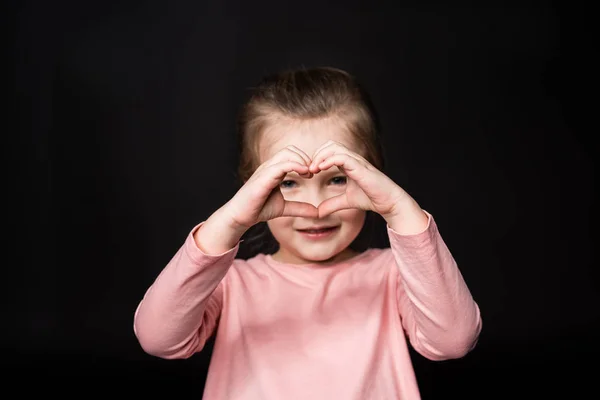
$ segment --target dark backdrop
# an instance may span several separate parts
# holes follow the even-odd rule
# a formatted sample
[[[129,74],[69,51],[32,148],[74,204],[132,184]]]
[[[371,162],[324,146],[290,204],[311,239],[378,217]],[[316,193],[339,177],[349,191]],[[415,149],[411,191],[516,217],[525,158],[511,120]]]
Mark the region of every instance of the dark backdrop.
[[[594,390],[593,369],[583,363],[597,360],[598,285],[592,235],[595,152],[583,118],[592,110],[584,101],[592,49],[583,20],[586,12],[553,4],[529,6],[404,6],[399,2],[326,2],[158,1],[115,2],[105,1],[8,2],[9,84],[8,123],[3,135],[15,143],[7,147],[8,217],[3,286],[2,367],[5,375],[24,374],[32,380],[22,388],[71,391],[75,382],[86,382],[85,390],[116,389],[115,382],[140,389],[202,392],[211,347],[189,360],[167,361],[144,355],[132,332],[133,312],[148,286],[183,242],[190,229],[233,195],[237,187],[234,117],[249,88],[262,74],[291,66],[333,65],[354,72],[370,91],[381,118],[389,174],[434,215],[482,311],[484,326],[479,346],[464,359],[436,364],[413,354],[424,398],[489,398],[502,393],[518,398],[586,387]]]

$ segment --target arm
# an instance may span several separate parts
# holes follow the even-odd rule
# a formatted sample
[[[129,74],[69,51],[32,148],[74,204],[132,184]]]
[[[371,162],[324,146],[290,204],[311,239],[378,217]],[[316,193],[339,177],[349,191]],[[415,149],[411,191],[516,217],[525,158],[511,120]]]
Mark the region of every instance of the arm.
[[[415,202],[413,207],[404,208],[406,219],[388,220],[388,231],[392,252],[399,270],[399,278],[397,296],[403,326],[414,349],[426,358],[433,360],[443,360],[463,357],[476,345],[482,326],[480,311],[477,304],[473,299],[452,255],[443,240],[431,215],[417,208]]]
[[[260,165],[232,199],[191,232],[183,246],[165,268],[147,292],[135,313],[134,322],[134,331],[142,347],[147,353],[164,358],[185,358],[202,349],[207,339],[213,332],[220,314],[222,305],[222,282],[235,257],[241,237],[250,227],[261,221],[284,216],[318,217],[318,210],[311,204],[286,201],[278,188],[287,173],[295,172],[305,177],[308,173],[308,156],[293,146],[288,146]]]
[[[197,226],[190,232],[183,245],[162,271],[147,292],[136,310],[134,317],[134,332],[142,348],[149,354],[163,358],[186,358],[203,348],[208,338],[212,335],[220,315],[222,303],[222,285],[227,272],[237,254],[240,231],[228,230],[217,212],[205,222]]]
[[[344,193],[323,201],[318,208],[320,218],[342,209],[355,208],[374,211],[382,216],[387,222],[392,252],[399,270],[398,303],[404,327],[414,348],[426,357],[435,360],[455,358],[465,355],[476,343],[481,327],[481,321],[478,306],[473,300],[453,258],[443,241],[431,216],[426,213],[408,193],[364,158],[341,144],[330,141],[315,152],[309,171],[315,173],[336,166],[344,171],[350,179]]]

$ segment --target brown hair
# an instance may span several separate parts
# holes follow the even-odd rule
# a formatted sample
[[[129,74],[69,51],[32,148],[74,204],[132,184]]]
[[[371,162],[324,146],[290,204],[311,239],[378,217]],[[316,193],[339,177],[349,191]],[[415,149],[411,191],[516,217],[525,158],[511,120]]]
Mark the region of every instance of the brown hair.
[[[271,119],[274,113],[293,119],[303,120],[330,117],[337,117],[346,124],[347,128],[353,136],[359,148],[364,149],[362,155],[378,169],[383,169],[383,157],[380,143],[377,119],[369,98],[355,78],[345,71],[329,67],[291,69],[264,77],[254,89],[249,99],[242,108],[238,120],[238,131],[240,143],[240,160],[237,172],[242,183],[250,177],[259,165],[258,154],[258,147],[261,136]]]

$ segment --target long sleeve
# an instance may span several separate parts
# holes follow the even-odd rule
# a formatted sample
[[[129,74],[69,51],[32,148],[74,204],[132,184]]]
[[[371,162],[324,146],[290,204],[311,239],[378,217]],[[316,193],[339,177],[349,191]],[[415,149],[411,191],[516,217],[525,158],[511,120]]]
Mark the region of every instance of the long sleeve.
[[[399,270],[399,278],[397,296],[403,326],[414,349],[426,358],[433,360],[442,360],[462,357],[472,350],[476,343],[482,328],[482,324],[479,307],[472,297],[455,260],[441,237],[433,217],[429,215],[429,224],[423,232],[413,235],[402,236],[388,227],[388,234],[390,239],[392,252]]]
[[[162,271],[144,295],[134,314],[134,333],[145,352],[161,358],[186,358],[201,350],[217,325],[222,307],[222,285],[226,274],[233,262],[239,245],[220,255],[207,255],[200,250],[195,243],[193,234],[201,225],[200,223],[190,232],[182,246]]]

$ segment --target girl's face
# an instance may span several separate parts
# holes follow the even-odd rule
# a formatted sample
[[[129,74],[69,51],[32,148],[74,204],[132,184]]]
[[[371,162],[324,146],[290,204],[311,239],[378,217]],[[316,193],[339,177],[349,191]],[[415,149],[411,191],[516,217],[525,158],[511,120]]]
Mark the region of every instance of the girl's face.
[[[268,221],[268,227],[279,244],[279,250],[272,256],[276,261],[299,264],[333,262],[349,258],[355,253],[348,248],[362,229],[366,215],[364,211],[356,209],[338,211],[322,219],[312,219],[300,217],[283,217]],[[282,149],[292,144],[304,151],[311,159],[315,151],[329,140],[337,141],[358,153],[362,153],[355,144],[351,135],[340,121],[333,118],[299,121],[281,117],[273,120],[262,136],[259,144],[261,164]],[[345,193],[347,178],[336,166],[328,170],[320,172],[309,179],[301,178],[297,173],[291,173],[286,176],[280,187],[284,199],[309,203],[316,207],[326,199]]]

